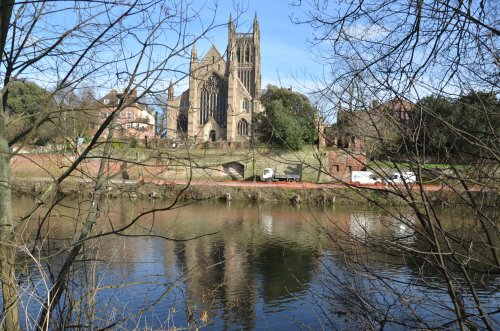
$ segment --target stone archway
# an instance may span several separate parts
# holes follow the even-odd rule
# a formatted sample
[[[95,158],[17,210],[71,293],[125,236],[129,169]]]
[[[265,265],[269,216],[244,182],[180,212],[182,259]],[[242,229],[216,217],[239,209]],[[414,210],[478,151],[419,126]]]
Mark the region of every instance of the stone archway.
[[[222,131],[220,127],[217,123],[212,117],[205,125],[203,128],[203,141],[215,141],[225,137],[222,136]]]

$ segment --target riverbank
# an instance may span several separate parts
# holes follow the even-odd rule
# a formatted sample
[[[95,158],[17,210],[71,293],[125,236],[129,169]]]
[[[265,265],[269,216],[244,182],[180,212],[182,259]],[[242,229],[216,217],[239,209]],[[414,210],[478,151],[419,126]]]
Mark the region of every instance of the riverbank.
[[[400,205],[406,203],[404,199],[408,197],[409,192],[402,187],[366,186],[361,187],[336,184],[292,183],[271,183],[239,181],[202,181],[198,180],[188,181],[168,181],[143,178],[139,180],[111,180],[105,185],[104,197],[113,199],[117,198],[138,199],[152,199],[188,201],[199,201],[203,200],[220,201],[242,201],[263,203],[268,202],[289,204],[336,205],[364,204],[385,205]],[[13,195],[24,196],[29,195],[38,196],[53,182],[48,178],[31,178],[27,180],[23,178],[14,177],[12,181]],[[73,197],[86,197],[92,195],[94,183],[89,180],[70,178],[61,184],[58,193],[64,196]],[[456,191],[436,186],[429,186],[425,193],[433,204],[455,206],[464,203],[461,197]],[[481,194],[493,202],[496,197],[480,192],[468,192],[472,194]],[[420,193],[420,188],[416,186],[411,193],[419,199]]]
[[[483,192],[476,188],[471,188],[466,192],[459,186],[453,187],[436,184],[416,185],[410,191],[403,186],[366,186],[360,187],[339,182],[333,183],[325,177],[317,183],[312,178],[322,177],[313,172],[314,167],[303,167],[306,174],[301,183],[267,183],[249,180],[255,176],[241,176],[235,181],[232,171],[216,165],[215,158],[219,154],[219,164],[235,164],[237,157],[241,157],[238,152],[216,153],[210,150],[205,155],[198,151],[188,158],[179,151],[173,151],[175,155],[141,155],[134,153],[128,153],[120,157],[114,157],[106,162],[105,173],[109,179],[103,195],[110,198],[153,199],[208,200],[270,202],[323,205],[368,204],[390,205],[405,204],[405,200],[411,193],[416,201],[421,200],[423,195],[427,195],[432,203],[439,205],[459,205],[468,200],[467,194],[478,195],[490,205],[495,205],[497,197],[494,190]],[[14,195],[38,195],[46,189],[53,179],[65,172],[77,156],[73,154],[18,154],[11,159],[12,181]],[[60,194],[73,197],[91,195],[93,190],[93,181],[96,177],[100,162],[100,158],[90,156],[82,161],[69,177],[64,180],[59,189]],[[262,167],[274,166],[270,160],[283,164],[290,164],[294,155],[282,154],[279,159],[275,153],[264,156],[262,152],[256,159],[255,173],[259,173]],[[314,159],[313,154],[304,152],[300,157],[304,160]],[[244,165],[246,169],[254,167],[248,159]]]

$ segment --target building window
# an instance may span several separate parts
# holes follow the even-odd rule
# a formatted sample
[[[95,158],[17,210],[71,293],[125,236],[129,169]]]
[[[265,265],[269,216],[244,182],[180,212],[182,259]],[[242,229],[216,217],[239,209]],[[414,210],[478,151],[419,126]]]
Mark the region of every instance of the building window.
[[[103,103],[104,105],[108,105],[110,100],[108,99],[103,99]]]
[[[205,83],[202,89],[199,116],[199,124],[204,125],[212,117],[220,127],[226,127],[227,103],[227,95],[223,79],[216,75],[212,75]]]
[[[252,94],[252,88],[251,90],[252,84],[252,73],[250,69],[242,68],[244,69],[238,69],[238,76],[240,80],[243,84],[249,93]]]
[[[122,123],[121,119],[121,115],[122,114],[118,113],[113,114],[113,112],[110,112],[108,116],[109,117],[114,116],[114,127],[120,129],[122,129],[121,125]]]
[[[249,100],[245,98],[245,99],[242,100],[242,109],[243,111],[248,113],[249,111]]]
[[[128,129],[132,127],[132,113],[130,112],[126,112],[126,129]]]
[[[238,135],[243,136],[247,136],[249,131],[248,130],[248,123],[245,119],[241,119],[238,123],[237,125],[237,129]]]

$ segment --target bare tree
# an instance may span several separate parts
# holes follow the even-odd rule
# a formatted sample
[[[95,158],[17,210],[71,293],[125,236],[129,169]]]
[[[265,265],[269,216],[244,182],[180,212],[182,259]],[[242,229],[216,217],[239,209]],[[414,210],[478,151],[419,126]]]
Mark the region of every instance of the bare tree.
[[[422,269],[421,287],[436,293],[444,289],[448,297],[443,305],[430,294],[417,300],[404,296],[412,284],[403,282],[401,286],[394,286],[396,279],[388,280],[367,263],[353,257],[349,260],[358,280],[366,275],[366,282],[374,286],[373,296],[379,295],[394,296],[394,301],[379,305],[360,288],[351,286],[347,280],[337,280],[349,293],[335,293],[347,299],[373,322],[368,328],[384,328],[389,323],[414,328],[496,329],[498,310],[487,306],[477,293],[482,284],[476,280],[500,273],[499,247],[500,231],[498,219],[499,157],[498,105],[492,108],[484,102],[466,109],[465,116],[480,116],[487,124],[478,131],[477,127],[463,126],[461,122],[437,112],[429,103],[418,103],[426,96],[444,97],[461,102],[467,94],[478,92],[498,95],[498,39],[500,32],[498,25],[498,3],[494,1],[293,1],[296,8],[295,23],[308,24],[315,30],[309,45],[320,61],[330,68],[317,87],[315,99],[324,99],[323,103],[341,106],[352,111],[351,119],[357,135],[378,142],[382,152],[378,162],[364,165],[384,178],[392,171],[414,171],[419,179],[416,185],[389,185],[384,191],[390,201],[397,202],[397,207],[390,208],[373,197],[368,189],[356,189],[357,193],[381,207],[400,223],[401,228],[410,229],[418,245],[367,233],[362,243],[385,256],[399,255]],[[446,162],[437,169],[429,164],[434,158],[426,152],[433,148],[426,125],[430,118],[442,128],[458,139],[462,145],[448,145]],[[462,216],[453,218],[453,226],[449,225],[436,203],[436,195],[429,192],[427,183],[438,183],[447,201],[461,207]],[[390,105],[394,100],[415,106],[409,107],[403,116],[395,116],[395,107],[385,111],[373,104]],[[397,154],[391,153],[392,145],[387,140],[387,123],[394,128],[400,145]],[[435,287],[426,281],[427,270],[437,271],[440,284]],[[466,162],[456,154],[467,153],[465,146],[478,152]],[[408,316],[390,307],[407,304]],[[459,230],[465,228],[472,229],[473,235]],[[432,313],[424,313],[419,309],[422,305]],[[362,93],[353,93],[353,86]],[[410,209],[410,216],[403,211]],[[353,103],[360,109],[352,109]],[[354,311],[351,318],[357,318]]]
[[[174,77],[180,79],[188,74],[180,64],[189,58],[189,52],[195,37],[190,34],[191,26],[199,39],[216,26],[213,21],[206,22],[206,13],[216,14],[217,2],[207,10],[206,4],[194,5],[187,1],[136,0],[131,2],[115,1],[92,1],[72,2],[50,1],[28,2],[2,1],[0,11],[0,73],[2,77],[2,97],[0,118],[0,264],[3,300],[2,329],[17,330],[21,329],[20,310],[22,306],[15,266],[16,253],[27,252],[41,269],[48,268],[49,274],[47,295],[40,302],[40,311],[26,327],[44,330],[65,327],[57,319],[63,320],[72,314],[71,308],[61,303],[64,296],[71,298],[70,282],[75,262],[85,255],[84,245],[94,239],[102,237],[103,233],[95,233],[95,225],[103,213],[99,207],[105,185],[116,174],[109,170],[109,160],[120,161],[120,155],[114,152],[112,143],[116,134],[114,125],[122,109],[148,95],[161,100],[166,91],[159,87]],[[14,222],[12,212],[10,160],[25,146],[32,143],[34,132],[48,122],[56,126],[60,140],[71,141],[89,128],[81,121],[92,116],[101,117],[95,123],[95,132],[86,145],[67,165],[36,198],[36,201],[20,219]],[[55,253],[64,258],[60,268],[51,268],[43,257],[44,245],[50,238],[43,235],[44,228],[51,216],[51,212],[61,201],[60,186],[77,174],[93,183],[90,204],[83,219],[81,215],[74,221],[80,225],[68,245]],[[20,78],[31,80],[51,91],[51,97],[58,103],[56,108],[42,108],[28,125],[8,139],[8,111],[9,89],[13,81]],[[121,88],[123,92],[118,104],[103,111],[97,100],[89,100],[89,89],[100,92],[113,87]],[[33,241],[24,241],[24,233],[32,227],[33,215],[43,212]],[[143,217],[154,211],[148,211],[131,218],[129,223],[109,230],[107,234],[124,232]],[[98,171],[89,173],[81,166],[90,159],[99,159]],[[157,209],[168,209],[175,205],[175,199],[173,203]],[[205,15],[203,20],[200,14],[203,8]]]

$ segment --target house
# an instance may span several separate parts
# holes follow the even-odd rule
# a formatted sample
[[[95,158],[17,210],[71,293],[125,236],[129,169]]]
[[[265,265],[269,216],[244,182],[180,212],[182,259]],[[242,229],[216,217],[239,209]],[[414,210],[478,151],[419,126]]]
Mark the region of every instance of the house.
[[[381,144],[385,144],[386,149],[391,144],[396,143],[402,133],[407,133],[411,131],[412,120],[415,107],[413,103],[397,98],[384,102],[374,101],[370,107],[359,109],[344,109],[339,107],[336,125],[325,128],[324,133],[327,146],[335,146],[341,148],[352,148],[357,149],[364,148],[369,155]]]
[[[123,93],[119,93],[116,89],[113,89],[98,101],[99,125],[115,111],[120,107],[114,125],[115,131],[114,136],[121,138],[151,139],[155,137],[155,124],[156,119],[154,113],[148,109],[147,105],[140,103],[137,96],[137,90],[132,90],[126,97]],[[97,130],[97,126],[94,126],[94,131]]]
[[[413,112],[415,108],[414,104],[408,101],[404,100],[400,98],[395,98],[383,103],[377,102],[373,102],[372,108],[372,112],[374,111],[384,115],[389,116],[403,123],[407,123],[411,120]]]
[[[368,158],[376,158],[381,154],[397,150],[401,132],[409,131],[410,127],[414,105],[407,101],[399,99],[393,99],[383,103],[374,102],[371,107],[365,109],[353,110],[339,108],[337,119],[337,125],[324,128],[325,143],[329,147],[336,147],[336,149],[328,152],[328,171],[333,180],[350,181],[352,171],[359,171],[365,169]]]

